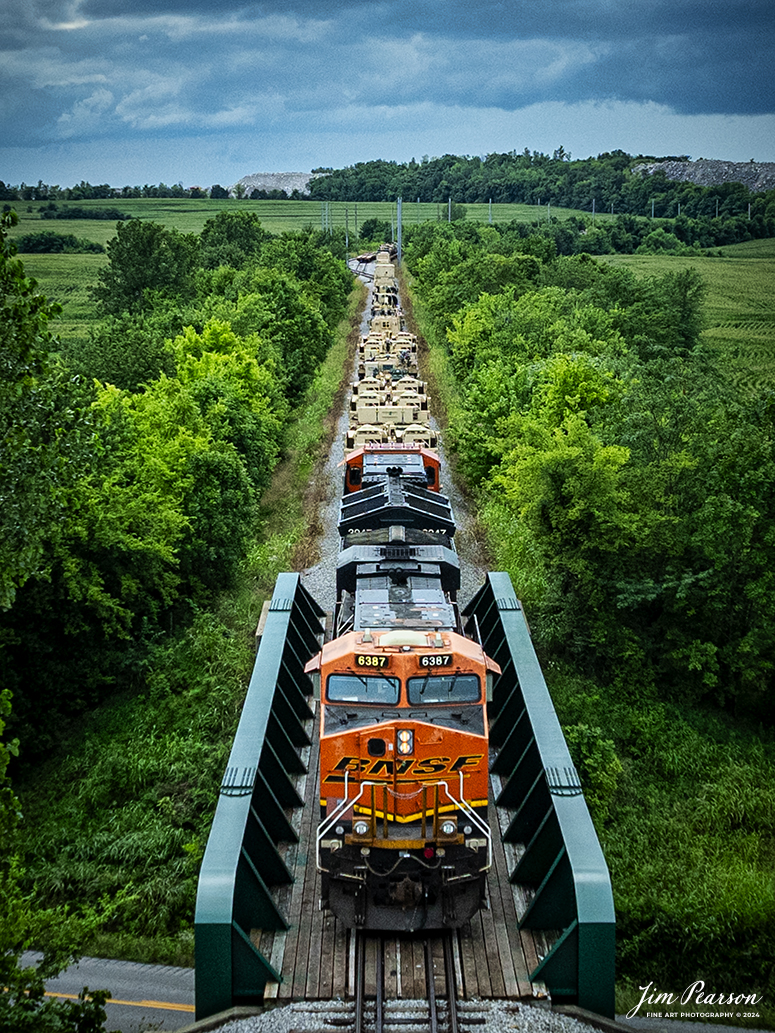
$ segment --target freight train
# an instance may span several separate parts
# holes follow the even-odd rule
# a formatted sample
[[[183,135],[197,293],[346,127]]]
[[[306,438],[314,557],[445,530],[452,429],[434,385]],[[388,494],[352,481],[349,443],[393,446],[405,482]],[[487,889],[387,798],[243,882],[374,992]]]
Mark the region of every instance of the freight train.
[[[454,543],[455,525],[450,502],[441,492],[440,465],[430,424],[425,384],[417,377],[417,340],[405,330],[390,253],[384,248],[376,257],[370,330],[361,341],[347,433],[338,529],[341,545],[337,566],[333,637],[307,665],[320,703],[320,819],[316,839],[317,866],[321,873],[322,903],[349,926],[368,930],[407,931],[453,928],[466,923],[485,901],[487,875],[492,863],[492,837],[488,822],[488,727],[486,706],[499,666],[484,653],[475,623],[464,627],[457,603],[461,569]]]

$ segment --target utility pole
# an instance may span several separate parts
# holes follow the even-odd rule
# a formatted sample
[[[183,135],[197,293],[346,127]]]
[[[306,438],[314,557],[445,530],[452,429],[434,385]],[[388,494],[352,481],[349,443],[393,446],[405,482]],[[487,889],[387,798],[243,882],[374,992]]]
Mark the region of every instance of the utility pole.
[[[397,258],[398,264],[400,267],[402,255],[402,199],[400,196],[397,200]]]
[[[452,223],[451,222],[451,211],[452,205],[451,196],[448,201],[448,222]]]
[[[654,218],[654,214],[655,202],[653,198],[652,197],[651,206],[651,216],[652,220]]]

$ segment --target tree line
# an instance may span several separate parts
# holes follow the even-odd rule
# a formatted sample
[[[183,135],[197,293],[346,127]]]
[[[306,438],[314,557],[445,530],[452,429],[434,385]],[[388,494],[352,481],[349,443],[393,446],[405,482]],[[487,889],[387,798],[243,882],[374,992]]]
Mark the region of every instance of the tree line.
[[[48,184],[40,180],[34,185],[23,183],[15,185],[7,184],[0,180],[0,201],[46,201],[50,202],[104,199],[175,198],[201,199],[208,198],[226,200],[232,197],[229,189],[217,183],[207,187],[195,186],[185,187],[180,183],[168,185],[164,183],[114,187],[109,184],[92,184],[85,180],[70,187],[62,187],[57,184]],[[237,183],[234,189],[234,196],[239,199],[308,199],[308,195],[295,189],[289,194],[284,190],[246,190],[243,184]]]
[[[548,205],[614,214],[651,215],[661,218],[705,218],[747,216],[750,202],[752,217],[771,222],[769,236],[775,231],[775,190],[754,194],[737,182],[705,187],[688,182],[670,181],[661,169],[651,175],[631,171],[636,163],[674,160],[669,157],[657,158],[630,155],[620,149],[575,161],[561,147],[551,155],[535,151],[492,153],[483,157],[450,155],[402,163],[382,160],[360,163],[313,178],[308,188],[312,199],[347,201],[375,201],[396,200],[447,203],[449,199],[462,204],[481,203],[517,203],[542,206]]]

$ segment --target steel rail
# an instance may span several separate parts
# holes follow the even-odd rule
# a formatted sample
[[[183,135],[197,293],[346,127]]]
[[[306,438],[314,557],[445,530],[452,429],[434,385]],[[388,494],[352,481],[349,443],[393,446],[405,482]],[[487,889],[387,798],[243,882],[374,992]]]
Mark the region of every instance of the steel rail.
[[[385,942],[383,937],[378,937],[377,942],[376,965],[376,976],[375,1029],[376,1033],[383,1033],[384,1023],[384,958]]]
[[[356,938],[355,955],[355,1033],[364,1033],[365,989],[365,946],[366,938],[364,933],[360,931],[355,931]]]
[[[438,1013],[435,989],[435,982],[433,966],[432,945],[432,939],[427,937],[424,941],[426,980],[426,992],[429,1009],[429,1033],[438,1033]]]
[[[458,1033],[458,1019],[457,996],[452,941],[453,934],[451,932],[443,937],[446,989],[448,1005],[448,1017],[450,1033]]]

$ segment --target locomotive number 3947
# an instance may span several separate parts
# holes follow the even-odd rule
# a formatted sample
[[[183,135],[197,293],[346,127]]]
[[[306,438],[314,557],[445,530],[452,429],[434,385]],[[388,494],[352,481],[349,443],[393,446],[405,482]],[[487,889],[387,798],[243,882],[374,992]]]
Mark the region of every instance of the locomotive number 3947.
[[[452,663],[452,654],[427,654],[419,657],[419,665],[423,668],[430,668],[450,666]]]

